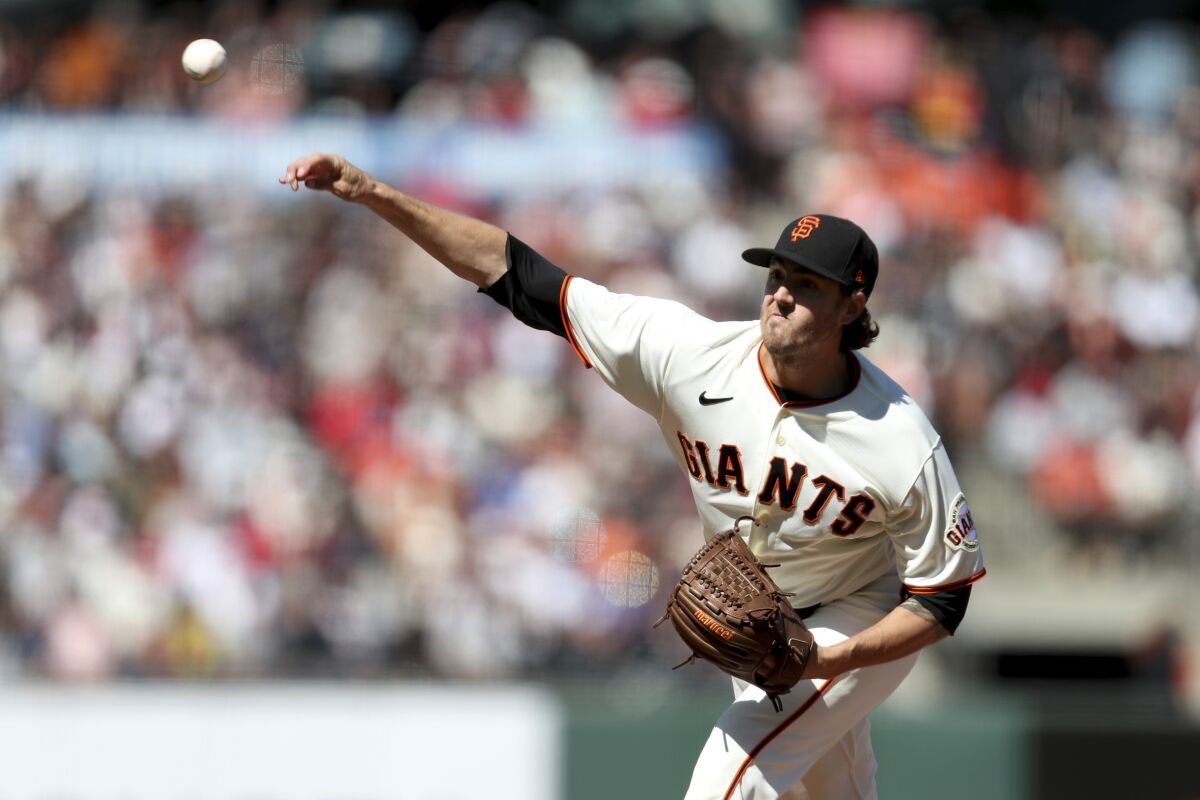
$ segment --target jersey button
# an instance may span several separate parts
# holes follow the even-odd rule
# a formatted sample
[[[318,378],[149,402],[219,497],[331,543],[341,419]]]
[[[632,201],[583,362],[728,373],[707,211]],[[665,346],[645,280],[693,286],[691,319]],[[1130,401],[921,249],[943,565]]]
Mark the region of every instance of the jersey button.
[[[755,524],[764,527],[769,519],[769,512],[765,510],[761,510],[754,516]]]
[[[782,446],[786,444],[786,440],[784,436],[780,435],[776,437],[776,445]]]

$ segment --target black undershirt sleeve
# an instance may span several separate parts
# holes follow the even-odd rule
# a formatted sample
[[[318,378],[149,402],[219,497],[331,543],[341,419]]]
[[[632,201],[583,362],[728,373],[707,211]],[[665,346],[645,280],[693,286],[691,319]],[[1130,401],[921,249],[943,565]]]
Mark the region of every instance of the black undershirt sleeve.
[[[934,594],[915,594],[911,596],[932,614],[935,618],[950,634],[954,633],[964,618],[972,587],[967,586]]]
[[[567,274],[521,241],[509,234],[506,243],[507,272],[492,285],[480,291],[511,311],[516,318],[532,328],[553,332],[566,338],[559,303],[560,294]]]

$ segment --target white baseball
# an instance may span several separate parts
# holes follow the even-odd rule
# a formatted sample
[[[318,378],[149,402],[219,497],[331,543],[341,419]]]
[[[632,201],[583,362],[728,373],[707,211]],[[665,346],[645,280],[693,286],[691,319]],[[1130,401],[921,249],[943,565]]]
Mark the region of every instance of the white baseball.
[[[211,39],[198,39],[190,43],[185,49],[182,56],[182,65],[184,70],[190,78],[202,83],[210,83],[220,78],[226,71],[228,64],[226,52],[222,45]]]

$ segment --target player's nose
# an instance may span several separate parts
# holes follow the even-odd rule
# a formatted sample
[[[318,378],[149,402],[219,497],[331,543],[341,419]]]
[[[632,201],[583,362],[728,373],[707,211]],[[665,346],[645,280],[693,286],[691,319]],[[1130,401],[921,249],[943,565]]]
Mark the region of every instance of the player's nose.
[[[781,283],[770,293],[773,300],[774,304],[782,310],[790,309],[794,303],[794,299],[784,284]]]

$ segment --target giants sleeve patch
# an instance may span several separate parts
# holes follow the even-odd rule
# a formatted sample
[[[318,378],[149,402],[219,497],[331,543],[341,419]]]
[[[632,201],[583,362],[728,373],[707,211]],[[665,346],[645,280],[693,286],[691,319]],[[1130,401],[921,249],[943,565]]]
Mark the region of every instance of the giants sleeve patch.
[[[948,520],[949,526],[944,536],[946,542],[952,549],[972,552],[979,548],[976,528],[964,495],[960,492],[956,497],[951,506]]]

